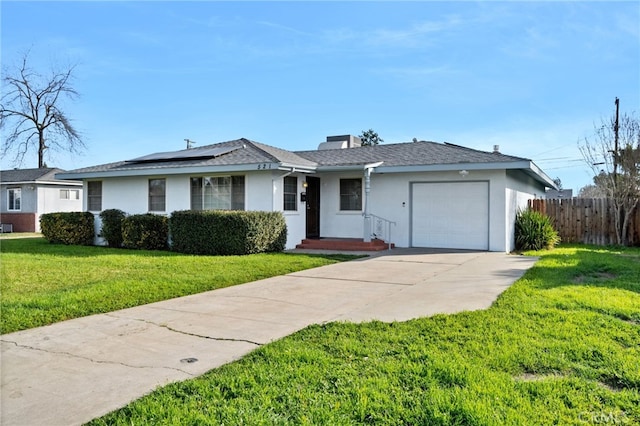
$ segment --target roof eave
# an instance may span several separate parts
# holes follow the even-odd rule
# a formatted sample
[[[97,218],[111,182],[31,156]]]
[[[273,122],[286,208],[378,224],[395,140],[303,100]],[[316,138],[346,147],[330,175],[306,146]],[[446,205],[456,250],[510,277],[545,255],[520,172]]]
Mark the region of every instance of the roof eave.
[[[542,183],[545,187],[554,189],[558,191],[558,188],[554,181],[547,174],[532,161],[529,161],[529,168],[524,170],[535,179]]]
[[[117,170],[92,171],[82,172],[72,172],[62,173],[58,175],[61,179],[92,179],[122,177],[145,176],[180,175],[185,174],[220,173],[228,173],[254,171],[269,170],[276,170],[280,167],[280,163],[252,163],[250,164],[216,165],[216,166],[207,165],[201,166],[177,167],[159,168],[148,168]]]
[[[280,163],[278,168],[282,170],[292,170],[296,172],[307,173],[313,173],[317,170],[317,166],[302,165],[291,163],[281,162],[283,163]]]
[[[556,188],[553,180],[540,169],[536,164],[529,160],[521,160],[523,161],[503,162],[479,163],[459,163],[405,166],[387,166],[383,165],[376,168],[373,173],[395,173],[439,171],[481,170],[497,170],[501,169],[518,170],[522,170],[547,187]]]
[[[63,185],[70,186],[68,185],[75,186],[80,186],[83,184],[77,180],[64,180],[52,181],[46,180],[48,181],[40,180],[24,180],[22,181],[4,181],[0,183],[3,185],[23,185],[27,184],[32,185],[55,185],[59,186]]]
[[[347,171],[360,170],[360,171],[364,169],[365,164],[340,165],[336,165],[318,166],[317,171],[320,172],[326,172]]]

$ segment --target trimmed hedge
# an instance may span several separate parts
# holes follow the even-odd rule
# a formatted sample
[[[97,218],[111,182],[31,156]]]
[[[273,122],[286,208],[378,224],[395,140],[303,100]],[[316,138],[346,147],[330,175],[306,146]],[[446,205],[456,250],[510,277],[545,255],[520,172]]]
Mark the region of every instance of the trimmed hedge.
[[[122,228],[122,222],[126,216],[126,213],[118,209],[108,209],[100,212],[101,223],[101,235],[107,242],[109,247],[118,248],[122,247],[123,243]]]
[[[183,253],[192,254],[221,255],[240,255],[264,252],[275,252],[284,250],[287,236],[287,229],[284,215],[280,212],[250,211],[185,211],[173,211],[169,221],[170,225],[172,244],[172,250]]]
[[[150,250],[166,250],[168,246],[168,222],[167,217],[148,213],[146,214],[138,214],[125,217],[122,221],[122,231],[123,245],[125,248]]]
[[[51,243],[71,245],[93,245],[94,241],[94,217],[92,213],[86,212],[59,212],[40,215],[40,223],[41,231],[45,239]]]

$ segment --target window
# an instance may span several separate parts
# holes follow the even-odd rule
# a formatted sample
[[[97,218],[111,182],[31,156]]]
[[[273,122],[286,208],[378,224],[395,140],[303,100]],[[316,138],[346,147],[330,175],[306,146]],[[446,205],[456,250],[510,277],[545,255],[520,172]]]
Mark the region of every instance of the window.
[[[191,178],[191,210],[244,210],[245,189],[244,176],[219,176],[215,177],[197,177]]]
[[[148,211],[154,211],[163,212],[165,211],[166,189],[166,179],[149,179],[148,206]]]
[[[284,211],[297,211],[297,177],[288,176],[284,178],[283,204]]]
[[[12,188],[8,190],[8,211],[21,211],[21,188]]]
[[[79,200],[79,190],[67,189],[61,189],[60,192],[60,199],[69,200]]]
[[[362,179],[340,179],[340,211],[362,211]]]
[[[88,211],[102,211],[102,181],[88,181],[87,184],[87,205]]]

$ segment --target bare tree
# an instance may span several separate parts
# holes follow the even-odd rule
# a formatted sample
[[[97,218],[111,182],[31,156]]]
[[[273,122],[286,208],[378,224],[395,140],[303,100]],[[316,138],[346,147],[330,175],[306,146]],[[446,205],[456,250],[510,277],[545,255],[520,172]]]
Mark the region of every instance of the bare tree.
[[[618,244],[628,245],[628,230],[631,217],[640,202],[640,117],[623,114],[618,121],[615,117],[607,121],[603,120],[601,126],[595,128],[595,134],[591,140],[585,139],[579,148],[585,161],[594,173],[594,183],[598,190],[613,201],[614,209],[614,220]]]
[[[608,198],[601,187],[593,184],[588,184],[590,185],[586,185],[579,189],[577,197],[580,198],[592,198],[590,199],[599,198]]]
[[[70,67],[62,71],[52,71],[48,78],[37,73],[28,66],[28,53],[22,57],[21,66],[13,73],[5,73],[2,79],[3,85],[2,103],[0,105],[0,130],[8,132],[2,143],[2,156],[15,151],[14,164],[21,164],[26,154],[33,149],[37,149],[39,168],[45,167],[45,154],[48,149],[78,153],[84,146],[80,134],[60,106],[63,97],[74,99],[79,95],[70,84],[74,67]]]

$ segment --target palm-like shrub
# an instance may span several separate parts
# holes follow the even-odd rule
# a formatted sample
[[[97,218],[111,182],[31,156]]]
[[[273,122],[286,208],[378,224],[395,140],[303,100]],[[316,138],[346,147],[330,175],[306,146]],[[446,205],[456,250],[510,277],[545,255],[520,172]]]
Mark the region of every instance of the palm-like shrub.
[[[515,223],[515,245],[517,250],[531,250],[552,249],[560,242],[560,238],[557,232],[554,228],[549,217],[537,211],[529,209],[517,212]]]

